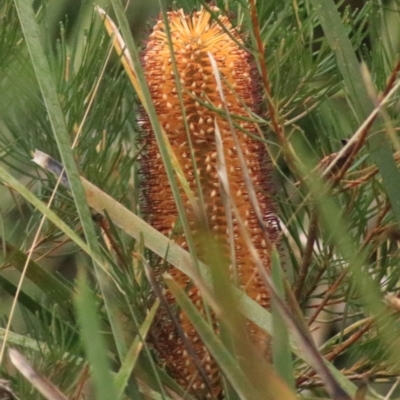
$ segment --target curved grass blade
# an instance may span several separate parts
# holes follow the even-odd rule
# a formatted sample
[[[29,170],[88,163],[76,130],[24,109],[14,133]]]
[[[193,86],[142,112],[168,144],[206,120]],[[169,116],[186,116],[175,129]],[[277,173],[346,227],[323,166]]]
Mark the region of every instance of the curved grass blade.
[[[126,72],[139,98],[140,102],[147,112],[149,106],[143,93],[143,86],[138,79],[138,75],[135,69],[135,66],[129,52],[128,51],[125,43],[115,24],[105,11],[99,7],[96,7],[96,10],[103,19],[103,22],[108,34],[112,37],[114,47],[117,53],[121,57],[121,61]],[[166,148],[169,156],[171,164],[181,185],[193,207],[196,207],[196,203],[194,199],[194,195],[189,185],[179,162],[170,144],[168,137],[162,127],[158,122],[158,117],[155,121],[159,128],[163,139],[163,144]],[[116,5],[117,9],[120,6]]]
[[[29,349],[34,351],[44,353],[49,350],[47,344],[39,341],[30,337],[24,336],[14,332],[10,331],[9,334],[9,342],[14,345]],[[4,339],[6,330],[4,328],[0,328],[0,340]]]
[[[26,359],[16,350],[11,348],[9,351],[9,357],[12,363],[21,374],[48,400],[68,400],[54,385],[45,378],[35,371]]]
[[[64,116],[59,101],[55,84],[51,78],[52,76],[48,62],[41,46],[39,29],[37,25],[35,15],[33,11],[32,4],[23,0],[15,0],[14,3],[16,7],[24,36],[42,95],[55,138],[57,143],[66,173],[69,179],[71,189],[75,202],[88,243],[93,252],[100,254],[92,220],[79,177],[78,169],[71,149],[70,136],[66,126]]]
[[[144,76],[137,47],[134,42],[124,10],[123,6],[120,0],[111,0],[121,31],[122,35],[125,39],[126,46],[130,54],[134,71],[139,85],[139,89],[143,100],[142,104],[148,115],[151,123],[168,179],[175,202],[181,224],[183,228],[194,268],[199,272],[199,267],[191,231],[187,218],[184,204],[175,175],[178,178],[194,210],[198,212],[197,202],[196,202],[181,168],[175,157],[167,137],[160,124],[158,118],[145,77]]]

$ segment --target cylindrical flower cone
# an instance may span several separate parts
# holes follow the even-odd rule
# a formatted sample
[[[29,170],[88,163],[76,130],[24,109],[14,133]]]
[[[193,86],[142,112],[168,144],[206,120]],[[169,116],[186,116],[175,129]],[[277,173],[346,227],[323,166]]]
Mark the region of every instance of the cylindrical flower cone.
[[[166,134],[188,182],[196,198],[200,198],[196,183],[196,173],[200,184],[207,222],[202,224],[197,219],[198,215],[192,209],[184,190],[180,190],[197,246],[198,256],[202,257],[201,240],[195,238],[205,232],[201,227],[206,226],[210,234],[226,246],[226,255],[229,256],[228,239],[228,224],[217,171],[217,153],[215,137],[215,124],[220,128],[230,193],[252,241],[259,253],[266,270],[270,270],[270,257],[268,244],[264,238],[251,203],[229,123],[224,113],[224,106],[216,81],[209,54],[214,58],[221,76],[226,105],[232,118],[238,125],[235,130],[245,157],[250,176],[262,214],[263,221],[268,232],[270,243],[276,243],[278,235],[278,225],[271,196],[273,189],[270,166],[265,144],[261,141],[258,126],[249,119],[249,110],[259,113],[261,100],[256,67],[251,57],[243,47],[243,40],[226,16],[219,16],[216,22],[208,12],[204,9],[187,15],[181,10],[168,13],[168,18],[186,118],[197,170],[194,170],[170,52],[170,46],[161,16],[153,29],[142,57],[144,71],[159,120]],[[187,247],[185,235],[176,227],[178,214],[165,170],[148,117],[143,115],[142,120],[144,150],[141,158],[143,199],[143,210],[149,222],[163,234],[169,235],[183,247]],[[177,378],[182,385],[197,393],[206,387],[173,324],[165,313],[161,312],[152,332],[153,342],[171,374]],[[253,261],[236,219],[232,218],[238,280],[241,287],[249,296],[264,307],[269,307],[269,295]],[[182,312],[179,317],[184,331],[192,343],[198,358],[209,378],[214,394],[220,390],[217,368],[186,316]],[[171,267],[169,272],[180,285],[187,290],[192,302],[199,304],[200,295],[197,287],[188,285],[188,278],[178,270]],[[256,345],[268,352],[265,335],[252,324],[248,324],[250,332]],[[172,306],[174,301],[171,294],[167,293],[167,299]]]

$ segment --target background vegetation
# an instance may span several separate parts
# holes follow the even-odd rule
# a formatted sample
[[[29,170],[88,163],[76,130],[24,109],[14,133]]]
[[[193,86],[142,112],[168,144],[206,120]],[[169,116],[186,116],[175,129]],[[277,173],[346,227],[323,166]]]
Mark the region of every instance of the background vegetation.
[[[22,0],[0,0],[0,270],[2,351],[0,388],[8,398],[31,399],[142,399],[194,398],[181,390],[154,361],[145,339],[157,307],[147,275],[162,257],[188,272],[189,255],[152,230],[139,218],[137,96],[90,1],[29,2]],[[226,399],[287,398],[289,392],[301,398],[347,398],[396,399],[400,362],[398,284],[400,272],[399,248],[400,192],[398,121],[398,92],[400,9],[399,1],[334,2],[330,0],[269,0],[215,0],[216,4],[231,15],[234,23],[240,25],[249,51],[254,54],[260,74],[265,113],[258,121],[265,127],[265,140],[273,162],[278,214],[282,224],[282,248],[274,263],[273,280],[278,294],[271,314],[241,296],[233,310],[225,310],[229,330],[229,314],[239,311],[271,333],[276,375],[254,388],[254,371],[244,368],[223,340],[219,340],[172,283],[168,283],[181,299],[180,304],[192,317],[227,378]],[[119,25],[130,51],[142,47],[149,29],[162,6],[189,11],[202,7],[202,0],[178,0],[166,5],[155,0],[124,3],[117,0],[99,2]],[[64,188],[52,174],[30,161],[36,148],[64,164],[72,187]],[[78,174],[101,189],[92,199],[85,198],[88,183],[82,184]],[[206,284],[208,268],[201,265]],[[108,210],[102,218],[93,211]],[[309,339],[313,336],[319,351]]]

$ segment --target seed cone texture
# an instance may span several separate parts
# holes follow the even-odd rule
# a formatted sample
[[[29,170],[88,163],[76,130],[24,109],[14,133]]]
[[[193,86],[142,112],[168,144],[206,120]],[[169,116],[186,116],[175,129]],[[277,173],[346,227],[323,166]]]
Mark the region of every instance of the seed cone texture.
[[[142,64],[159,120],[167,136],[192,191],[199,197],[195,177],[196,172],[200,182],[207,223],[200,224],[183,190],[181,192],[197,247],[198,257],[202,256],[201,235],[204,224],[208,227],[207,235],[220,242],[225,254],[229,255],[227,218],[221,194],[217,170],[217,152],[215,138],[215,122],[218,126],[221,134],[231,197],[235,202],[253,243],[262,258],[265,269],[270,270],[270,257],[267,245],[250,202],[241,166],[229,124],[223,113],[216,111],[224,108],[216,82],[208,52],[214,57],[220,73],[227,107],[232,117],[240,126],[236,131],[247,165],[271,243],[275,243],[278,235],[278,225],[271,196],[273,184],[270,180],[270,167],[264,143],[254,138],[260,135],[256,124],[235,117],[249,117],[249,109],[258,113],[260,101],[257,72],[250,56],[240,45],[243,41],[237,30],[225,16],[218,16],[219,24],[205,9],[187,15],[181,10],[168,13],[172,42],[181,88],[185,113],[189,132],[186,131],[171,58],[170,49],[162,17],[156,22],[142,56]],[[143,114],[140,121],[143,129],[142,141],[145,146],[141,160],[143,201],[142,208],[149,222],[162,233],[170,236],[183,247],[187,247],[185,235],[176,227],[178,214],[165,170],[148,117]],[[168,370],[185,387],[197,394],[208,390],[179,334],[167,314],[161,311],[152,331],[153,343]],[[269,294],[260,277],[239,228],[237,221],[233,219],[234,240],[237,274],[240,286],[252,298],[264,307],[269,307]],[[208,377],[214,396],[220,389],[217,367],[184,313],[179,313],[178,317],[184,332],[192,344],[199,361]],[[180,270],[170,267],[169,272],[180,285],[186,289],[192,301],[203,311],[199,291]],[[258,347],[265,348],[266,337],[252,324],[248,324],[249,333]],[[188,133],[192,142],[197,171],[195,171],[191,160]],[[166,297],[171,306],[175,303],[172,296],[167,290]]]

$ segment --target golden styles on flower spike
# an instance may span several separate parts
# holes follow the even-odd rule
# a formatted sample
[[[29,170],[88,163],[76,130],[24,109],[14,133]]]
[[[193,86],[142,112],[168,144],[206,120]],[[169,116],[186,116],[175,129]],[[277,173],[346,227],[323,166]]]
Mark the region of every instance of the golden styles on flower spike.
[[[259,114],[261,101],[257,71],[251,56],[244,48],[242,38],[227,17],[219,15],[215,21],[208,11],[203,9],[186,15],[183,10],[168,12],[168,20],[172,42],[168,42],[166,30],[162,17],[157,20],[142,55],[142,65],[159,120],[195,198],[203,198],[205,221],[198,222],[198,214],[193,209],[185,191],[181,187],[181,195],[183,199],[199,258],[203,255],[200,235],[206,233],[220,242],[229,257],[228,228],[227,216],[220,188],[215,131],[217,125],[221,136],[230,194],[254,245],[260,255],[265,269],[270,271],[270,255],[269,244],[277,241],[279,230],[272,197],[273,189],[270,164],[264,142],[260,140],[259,126],[251,120],[249,111]],[[165,235],[170,235],[180,246],[187,247],[185,235],[176,228],[178,214],[165,169],[149,119],[143,110],[140,120],[144,149],[141,157],[142,191],[143,195],[142,210],[149,223]],[[181,337],[166,312],[161,311],[154,325],[151,335],[154,346],[170,372],[183,386],[197,393],[207,387]],[[250,297],[264,307],[269,307],[269,295],[256,267],[242,234],[237,219],[232,218],[238,284]],[[221,389],[217,367],[187,317],[181,312],[178,316],[184,333],[190,342],[215,394]],[[264,228],[268,233],[268,243],[251,204],[245,179],[230,125],[225,112],[226,108],[236,125],[235,131],[248,169],[251,182],[261,211]],[[198,289],[189,283],[187,276],[171,266],[168,271],[201,310],[201,296]],[[266,336],[255,326],[249,323],[249,331],[255,345],[267,353]],[[210,58],[210,54],[214,58],[222,81],[225,103],[221,99]],[[181,106],[170,50],[171,44],[174,52],[184,111]],[[169,304],[174,305],[173,295],[166,291],[166,297]],[[196,167],[192,164],[190,140]]]

